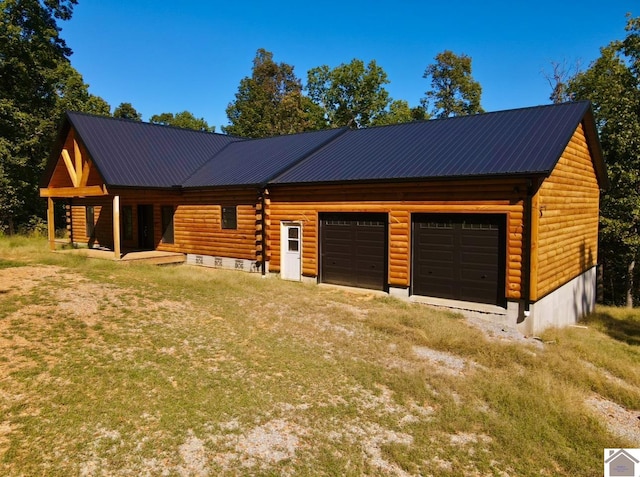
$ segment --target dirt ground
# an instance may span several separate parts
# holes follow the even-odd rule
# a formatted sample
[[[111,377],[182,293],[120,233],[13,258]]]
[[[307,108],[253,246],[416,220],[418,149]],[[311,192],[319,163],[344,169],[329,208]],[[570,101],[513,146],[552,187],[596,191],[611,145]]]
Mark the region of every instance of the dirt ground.
[[[251,428],[239,429],[240,423],[234,420],[219,423],[209,436],[190,435],[179,447],[182,465],[171,470],[179,475],[207,475],[204,445],[205,439],[217,440],[228,452],[216,454],[215,462],[222,470],[243,461],[249,469],[261,462],[267,465],[295,457],[301,438],[309,431],[299,424],[280,417]],[[15,312],[34,326],[46,325],[47,316],[63,307],[65,311],[84,321],[89,328],[93,326],[106,297],[110,297],[108,306],[118,307],[117,293],[113,293],[115,287],[109,285],[99,288],[82,276],[56,266],[25,266],[12,268],[0,269],[0,295],[15,299],[27,294],[35,287],[52,278],[66,282],[70,286],[56,292],[56,300],[28,305]],[[400,468],[384,460],[380,450],[381,445],[388,443],[411,444],[411,436],[363,422],[347,424],[336,438],[366,442],[366,458],[371,466],[388,475],[409,475]],[[598,396],[593,396],[585,402],[612,432],[640,445],[640,412],[627,410]],[[413,350],[417,358],[429,363],[444,373],[462,373],[474,367],[475,363],[442,351],[416,346]],[[11,352],[18,345],[38,347],[37,343],[18,342],[25,339],[15,334],[12,338],[0,337],[0,347],[4,350],[4,359],[0,363],[0,382],[5,381],[12,372],[29,365],[24,356]],[[403,419],[412,419],[412,416],[425,417],[431,412],[428,408],[396,409],[392,400],[383,388],[376,397],[365,390],[358,390],[362,407],[378,406]],[[126,306],[147,310],[155,308],[171,309],[184,315],[197,314],[198,310],[189,302],[155,302],[139,300]],[[513,330],[506,330],[478,319],[468,321],[483,331],[492,340],[530,341]],[[482,443],[489,436],[456,434],[451,436],[452,443]],[[145,462],[145,472],[151,475],[163,475],[166,471],[159,459]],[[2,455],[12,428],[9,424],[0,422],[0,455]],[[106,440],[118,440],[111,429],[96,430],[96,447]],[[101,462],[89,458],[81,471],[83,475],[94,475]],[[390,358],[386,364],[390,367],[402,367],[407,364]],[[10,320],[0,320],[0,336],[5,328]],[[3,401],[11,403],[16,397],[5,393]],[[451,464],[442,461],[443,469]],[[335,332],[354,333],[345,329]],[[284,408],[280,414],[287,416]]]

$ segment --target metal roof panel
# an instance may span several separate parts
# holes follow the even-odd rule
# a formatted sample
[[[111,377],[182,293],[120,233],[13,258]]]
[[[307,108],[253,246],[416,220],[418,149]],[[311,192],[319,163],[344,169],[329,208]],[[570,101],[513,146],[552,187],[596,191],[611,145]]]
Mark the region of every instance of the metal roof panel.
[[[349,131],[272,181],[277,184],[294,183],[417,179],[518,174],[547,174],[551,172],[578,125],[590,107],[589,102],[575,102],[436,120],[424,121]]]
[[[444,119],[409,123],[356,130],[335,129],[249,140],[229,136],[78,113],[67,113],[67,123],[73,127],[91,155],[98,170],[108,185],[136,187],[213,187],[322,182],[378,181],[537,174],[547,174],[551,172],[579,123],[590,116],[590,102],[575,102]]]
[[[341,128],[259,139],[253,139],[234,143],[220,151],[183,183],[183,187],[205,187],[220,186],[253,185],[263,184],[304,158],[333,139],[344,133],[347,129]]]
[[[127,120],[104,117],[72,112],[67,112],[67,118],[90,153],[95,164],[108,185],[119,186],[152,187],[169,187],[180,184],[199,167],[227,145],[240,139],[224,135]]]

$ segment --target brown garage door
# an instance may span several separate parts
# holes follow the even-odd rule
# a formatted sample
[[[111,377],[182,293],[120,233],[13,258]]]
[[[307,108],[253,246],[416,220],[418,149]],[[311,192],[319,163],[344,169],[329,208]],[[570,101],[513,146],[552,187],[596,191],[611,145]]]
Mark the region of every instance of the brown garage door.
[[[380,290],[385,290],[387,285],[387,214],[363,214],[341,213],[339,214],[320,214],[321,237],[320,246],[320,282]]]
[[[412,271],[412,294],[481,303],[504,305],[505,255],[505,217],[501,215],[428,214],[430,215],[415,214],[413,218]]]

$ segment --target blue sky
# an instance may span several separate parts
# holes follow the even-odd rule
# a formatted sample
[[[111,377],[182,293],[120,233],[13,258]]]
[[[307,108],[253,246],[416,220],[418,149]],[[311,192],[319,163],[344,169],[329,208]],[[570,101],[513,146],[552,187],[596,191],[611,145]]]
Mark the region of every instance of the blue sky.
[[[273,52],[275,61],[293,65],[297,76],[305,82],[308,69],[324,64],[334,67],[357,58],[367,62],[374,59],[387,73],[390,83],[386,87],[393,99],[403,99],[416,106],[431,85],[421,75],[437,53],[447,49],[472,56],[472,76],[483,85],[482,106],[489,111],[547,104],[550,87],[541,71],[550,71],[552,61],[582,64],[583,69],[599,55],[599,49],[615,39],[623,38],[627,12],[640,16],[640,5],[633,1],[603,0],[521,2],[517,1],[428,1],[398,0],[394,2],[360,1],[323,2],[261,1],[224,2],[200,0],[79,0],[71,20],[62,24],[62,36],[74,52],[71,61],[90,86],[91,92],[104,98],[113,108],[122,102],[131,102],[147,121],[152,114],[187,110],[217,127],[228,124],[225,108],[234,99],[240,80],[249,75],[256,50],[260,48]]]

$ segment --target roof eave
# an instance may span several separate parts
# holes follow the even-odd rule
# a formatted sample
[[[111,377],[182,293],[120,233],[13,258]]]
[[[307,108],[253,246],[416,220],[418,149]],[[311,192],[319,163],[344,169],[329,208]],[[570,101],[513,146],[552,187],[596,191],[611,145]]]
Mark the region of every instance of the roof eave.
[[[588,111],[584,115],[582,122],[585,129],[585,137],[589,149],[592,156],[592,160],[600,188],[604,190],[608,189],[610,185],[607,172],[601,145],[598,134],[592,107],[590,104]]]
[[[53,148],[51,150],[44,170],[40,179],[39,188],[47,188],[53,175],[67,136],[71,127],[70,121],[66,113],[62,120],[59,124],[56,137]]]
[[[93,150],[92,152],[84,140],[83,140],[81,132],[78,130],[77,126],[73,121],[72,114],[71,116],[67,110],[66,114],[70,127],[74,130],[76,139],[81,143],[84,148],[88,153],[93,166],[97,171],[104,184],[108,187],[112,185],[104,174],[100,167],[98,155]],[[66,140],[66,133],[62,140]]]
[[[303,186],[322,185],[339,185],[362,184],[397,183],[422,182],[450,182],[462,180],[506,180],[516,178],[525,180],[530,179],[546,178],[550,175],[551,171],[526,171],[528,172],[483,174],[482,175],[476,174],[441,176],[400,177],[398,178],[365,178],[349,180],[338,180],[303,182],[273,182],[268,184],[269,187]]]

